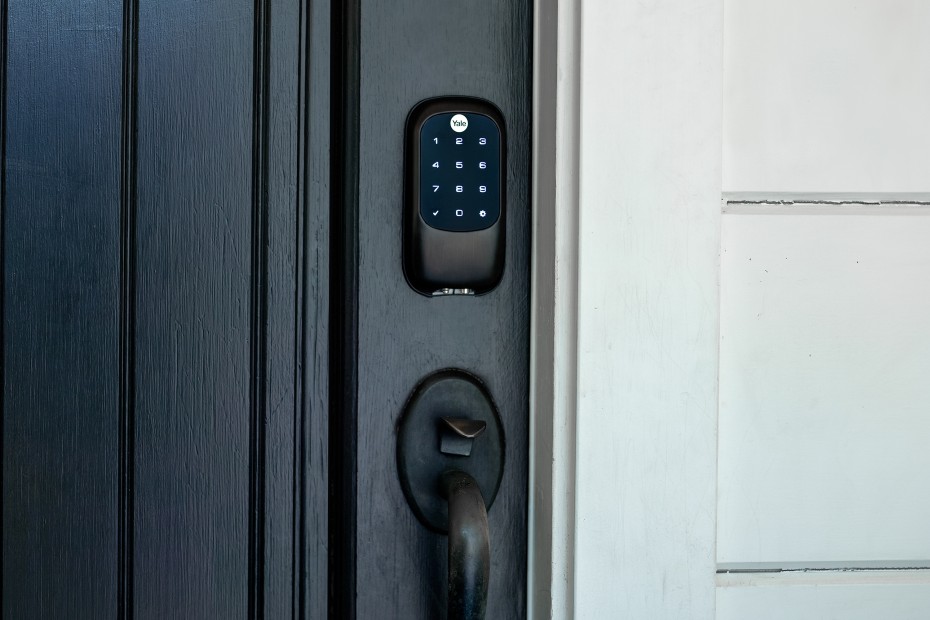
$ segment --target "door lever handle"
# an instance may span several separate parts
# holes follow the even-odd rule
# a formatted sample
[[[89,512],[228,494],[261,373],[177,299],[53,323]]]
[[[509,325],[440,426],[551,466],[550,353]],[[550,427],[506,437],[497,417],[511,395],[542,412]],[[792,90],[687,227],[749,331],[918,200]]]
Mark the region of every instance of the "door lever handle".
[[[419,520],[435,532],[448,535],[447,618],[454,620],[477,620],[485,617],[490,589],[490,541],[487,511],[493,504],[502,480],[506,449],[502,421],[488,391],[475,377],[461,370],[447,369],[426,377],[416,388],[407,402],[397,428],[397,469],[404,495]],[[442,583],[436,583],[433,600],[440,606]],[[430,616],[439,616],[442,610],[430,608]]]
[[[443,417],[441,419],[445,427],[441,434],[440,450],[443,454],[463,456],[470,456],[473,443],[476,438],[484,432],[487,426],[486,422],[479,420],[463,419]]]
[[[469,474],[458,470],[444,472],[441,481],[442,492],[448,502],[448,611],[447,616],[449,620],[483,620],[485,616],[490,569],[490,544],[487,514],[484,500],[477,483]]]

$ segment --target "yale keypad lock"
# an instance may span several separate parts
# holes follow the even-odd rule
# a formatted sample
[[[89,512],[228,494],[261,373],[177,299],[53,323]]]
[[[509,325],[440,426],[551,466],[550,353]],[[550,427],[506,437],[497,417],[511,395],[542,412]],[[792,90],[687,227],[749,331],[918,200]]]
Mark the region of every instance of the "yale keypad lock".
[[[405,153],[404,271],[410,286],[427,296],[458,293],[481,294],[492,290],[501,279],[504,266],[506,150],[503,116],[494,105],[481,99],[465,97],[448,97],[425,100],[414,107],[407,118]]]
[[[420,125],[419,138],[419,214],[426,224],[440,230],[467,232],[492,227],[500,215],[500,131],[491,117],[481,114],[464,114],[460,112],[446,112],[430,116]]]

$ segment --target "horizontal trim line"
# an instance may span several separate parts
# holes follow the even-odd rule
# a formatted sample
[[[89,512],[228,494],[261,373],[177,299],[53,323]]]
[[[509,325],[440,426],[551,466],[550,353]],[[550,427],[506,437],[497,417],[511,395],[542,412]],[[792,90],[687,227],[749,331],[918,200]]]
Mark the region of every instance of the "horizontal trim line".
[[[930,568],[910,568],[848,569],[814,569],[756,572],[717,572],[716,587],[757,587],[840,586],[898,586],[907,585],[930,586]]]
[[[930,192],[723,192],[722,197],[725,202],[737,203],[789,204],[794,203],[817,204],[868,204],[872,205],[887,204],[930,204]]]
[[[870,193],[848,194],[802,194],[778,193],[770,194],[746,192],[742,193],[723,193],[721,209],[723,214],[780,215],[905,215],[930,215],[930,194],[886,194]]]
[[[861,561],[801,562],[737,562],[719,563],[717,567],[717,573],[745,573],[811,571],[844,571],[907,570],[930,570],[930,560],[913,560]]]
[[[727,215],[790,215],[873,216],[919,216],[930,215],[930,203],[901,202],[867,203],[832,203],[828,202],[810,203],[795,202],[789,203],[754,202],[725,202],[722,206],[722,214]]]

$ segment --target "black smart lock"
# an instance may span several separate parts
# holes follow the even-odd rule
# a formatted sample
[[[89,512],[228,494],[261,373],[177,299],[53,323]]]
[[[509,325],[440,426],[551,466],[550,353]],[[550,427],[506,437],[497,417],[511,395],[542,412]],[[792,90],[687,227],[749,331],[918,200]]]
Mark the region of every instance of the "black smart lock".
[[[506,149],[504,120],[499,110],[488,101],[467,97],[445,97],[425,100],[411,110],[406,122],[405,163],[404,271],[412,288],[425,295],[464,294],[480,294],[488,292],[500,282],[504,268]]]

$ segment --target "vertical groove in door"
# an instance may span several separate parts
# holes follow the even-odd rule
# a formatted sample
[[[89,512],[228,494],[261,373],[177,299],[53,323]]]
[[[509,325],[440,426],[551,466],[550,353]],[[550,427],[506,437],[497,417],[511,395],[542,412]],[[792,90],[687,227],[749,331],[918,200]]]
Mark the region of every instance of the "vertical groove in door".
[[[356,614],[356,518],[357,440],[358,259],[359,169],[360,0],[332,2],[331,101],[332,123],[330,309],[330,405],[329,584],[329,617],[354,619]]]
[[[8,17],[8,0],[0,0],[0,49],[0,488],[3,499],[7,498],[7,489],[2,486],[6,479],[4,468],[6,463],[4,450],[5,442],[4,430],[6,417],[5,396],[6,375],[5,370],[5,338],[6,310],[5,300],[6,280],[5,260],[6,250],[5,226],[6,216],[6,161],[7,77]],[[3,573],[4,563],[0,555],[0,601],[3,601],[5,577]],[[3,523],[4,519],[0,517],[0,550],[5,549]]]
[[[302,577],[306,572],[306,521],[303,508],[306,497],[306,465],[304,436],[305,376],[307,368],[307,351],[305,326],[307,322],[307,292],[305,284],[308,257],[307,240],[307,214],[306,210],[307,190],[307,156],[308,148],[307,95],[309,87],[309,76],[307,50],[309,8],[308,3],[300,2],[299,12],[297,73],[298,77],[297,98],[297,167],[294,211],[296,259],[295,274],[294,314],[297,318],[294,331],[294,403],[293,454],[292,531],[291,618],[306,618],[306,594]]]
[[[269,157],[268,145],[270,26],[270,0],[255,0],[254,18],[252,185],[251,276],[250,285],[250,420],[249,495],[248,596],[249,618],[260,618],[264,616],[265,547],[265,474],[267,407],[267,284],[268,262],[268,181]]]
[[[135,344],[136,220],[137,201],[136,182],[137,160],[138,30],[138,0],[123,0],[122,77],[120,179],[119,365],[119,423],[118,566],[118,598],[117,605],[118,619],[133,618],[133,564],[134,512],[133,489],[135,458]]]

